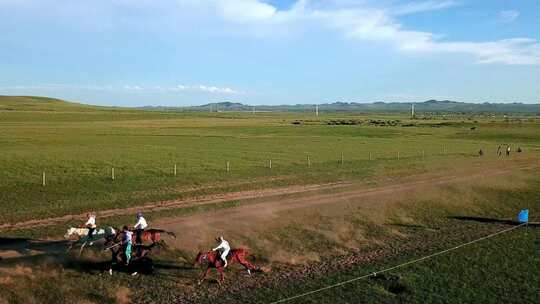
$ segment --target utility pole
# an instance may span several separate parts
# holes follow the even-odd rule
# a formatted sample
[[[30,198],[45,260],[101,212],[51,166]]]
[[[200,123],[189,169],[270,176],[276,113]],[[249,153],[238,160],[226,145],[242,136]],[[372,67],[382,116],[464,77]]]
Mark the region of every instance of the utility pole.
[[[317,104],[316,106],[315,111],[317,118],[319,115],[319,108]]]

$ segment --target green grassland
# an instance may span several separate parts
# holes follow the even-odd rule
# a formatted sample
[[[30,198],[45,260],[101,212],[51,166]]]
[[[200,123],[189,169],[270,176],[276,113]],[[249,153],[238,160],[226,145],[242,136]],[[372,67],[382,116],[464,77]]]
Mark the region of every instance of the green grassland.
[[[517,224],[511,223],[521,208],[529,207],[535,223],[448,252],[434,257],[343,285],[293,300],[287,303],[513,303],[538,303],[540,293],[539,266],[540,227],[538,213],[540,206],[540,194],[537,189],[540,184],[540,177],[533,172],[521,176],[525,182],[516,188],[500,185],[474,185],[468,190],[464,187],[440,189],[439,199],[425,200],[414,198],[403,198],[401,206],[394,209],[394,216],[389,216],[383,223],[364,221],[356,229],[368,228],[371,232],[368,238],[383,241],[362,250],[369,252],[382,248],[393,253],[379,259],[343,268],[339,272],[323,271],[307,278],[291,279],[285,282],[275,282],[240,294],[228,293],[223,302],[239,301],[243,303],[269,303],[361,277],[418,259],[512,227]],[[300,233],[294,233],[295,228],[281,232],[284,239],[288,239],[287,245],[297,248],[298,252],[308,252],[314,230],[304,226]],[[341,245],[319,233],[311,244],[311,250],[329,250]],[[320,230],[329,219],[315,219]],[[359,210],[350,213],[353,217],[366,218]],[[405,214],[409,222],[403,223],[399,218]],[[221,302],[218,299],[209,299],[207,303]]]
[[[152,254],[156,268],[152,274],[133,277],[127,273],[116,272],[111,278],[101,270],[108,256],[95,249],[82,257],[59,254],[43,257],[6,260],[0,266],[0,286],[8,287],[0,298],[12,303],[125,303],[126,298],[135,303],[168,303],[188,300],[193,303],[267,303],[364,275],[443,250],[513,226],[504,220],[515,218],[517,211],[528,205],[535,217],[540,207],[540,176],[531,170],[510,175],[508,181],[495,183],[491,179],[470,185],[440,186],[432,193],[424,193],[403,198],[393,198],[389,201],[377,200],[325,206],[280,215],[289,224],[276,228],[266,228],[264,233],[253,231],[231,237],[237,242],[243,242],[251,248],[258,264],[267,264],[272,251],[260,244],[272,244],[300,256],[308,256],[312,253],[320,253],[320,259],[309,259],[304,263],[272,263],[274,270],[268,274],[257,274],[249,278],[235,266],[227,271],[228,283],[221,289],[212,278],[199,287],[195,282],[200,269],[192,267],[193,254],[178,250],[158,250]],[[523,227],[425,261],[293,301],[291,303],[459,303],[469,302],[490,303],[501,301],[507,303],[537,303],[540,283],[538,277],[540,233],[538,225],[527,228]],[[378,250],[388,253],[366,262],[333,268],[332,261],[347,260],[348,256],[362,256]],[[348,248],[341,239],[327,234],[349,226],[353,229],[340,237],[360,241],[357,249]],[[376,215],[387,209],[392,210],[381,219]],[[472,216],[473,220],[456,218],[456,216]],[[317,270],[301,274],[311,267]]]
[[[340,286],[290,301],[290,303],[472,303],[534,303],[538,301],[540,289],[536,276],[540,271],[539,265],[538,244],[540,240],[540,234],[538,228],[527,233],[522,229],[479,243],[475,244],[436,258]],[[419,257],[420,251],[397,258],[350,269],[339,273],[331,274],[322,278],[300,282],[276,289],[262,289],[247,293],[239,300],[243,303],[267,303],[281,299],[364,276],[383,269],[404,263]],[[469,225],[468,229],[477,229],[481,226]]]
[[[454,116],[438,116],[412,121],[405,115],[373,114],[323,114],[318,118],[301,114],[279,113],[249,113],[163,112],[87,106],[50,99],[27,97],[0,97],[0,222],[9,222],[129,206],[156,201],[249,188],[358,179],[379,175],[463,164],[478,161],[477,150],[483,148],[487,159],[493,159],[496,147],[504,143],[521,146],[529,157],[536,156],[540,143],[539,121],[529,117],[516,122],[501,117],[477,118]],[[371,119],[402,121],[399,126],[353,125],[327,125],[328,121],[340,119],[366,120]],[[237,181],[250,181],[260,177],[259,183],[234,185]],[[42,172],[46,173],[46,187],[41,186]],[[110,177],[113,166],[115,170],[115,181]],[[401,125],[411,122],[415,125],[406,127]],[[212,190],[204,187],[222,185]],[[225,171],[229,161],[231,172]],[[177,175],[172,174],[176,163]],[[309,155],[311,167],[306,166]],[[272,159],[272,169],[267,168]]]
[[[0,97],[0,224],[96,210],[134,206],[145,203],[215,193],[300,184],[358,180],[367,183],[394,177],[404,177],[417,173],[517,163],[537,162],[540,158],[540,120],[533,116],[419,114],[415,120],[405,114],[323,113],[318,118],[309,113],[181,112],[96,107],[34,97]],[[187,298],[193,302],[268,302],[366,274],[509,227],[498,219],[515,218],[516,212],[525,206],[537,211],[540,203],[538,173],[530,169],[513,173],[505,179],[489,178],[467,184],[433,186],[411,196],[346,202],[339,207],[328,205],[280,213],[281,226],[264,226],[230,236],[248,246],[261,263],[273,264],[274,272],[248,279],[237,271],[228,272],[231,283],[223,290],[211,282],[200,287],[194,285],[199,269],[192,267],[193,253],[177,248],[152,251],[156,266],[154,274],[134,277],[122,272],[111,277],[101,274],[99,265],[110,257],[91,249],[83,258],[61,254],[18,258],[2,261],[0,267],[0,303],[124,303],[129,300],[139,303],[171,303]],[[292,303],[392,303],[537,302],[540,283],[537,278],[539,233],[536,225],[525,234],[523,229],[466,247],[439,258],[387,273],[379,278],[360,281]],[[304,256],[307,264],[316,267],[330,261],[375,250],[390,251],[389,256],[346,268],[331,268],[307,273],[296,280],[287,274],[305,271],[304,263],[289,263],[273,258],[276,247],[293,256]],[[149,213],[152,219],[224,210],[252,202],[228,202]],[[21,231],[4,231],[2,237],[54,238],[64,231],[65,225]],[[495,156],[497,147],[504,143],[524,150],[508,158]],[[133,219],[131,214],[102,220],[100,224],[119,225]],[[489,220],[485,222],[456,219],[455,216],[474,216]],[[41,186],[42,172],[46,172],[47,185]],[[112,166],[115,170],[115,180],[110,179]],[[177,176],[173,175],[173,165],[177,163]],[[485,156],[478,157],[478,149],[483,149]],[[231,172],[226,171],[226,162],[230,162]]]

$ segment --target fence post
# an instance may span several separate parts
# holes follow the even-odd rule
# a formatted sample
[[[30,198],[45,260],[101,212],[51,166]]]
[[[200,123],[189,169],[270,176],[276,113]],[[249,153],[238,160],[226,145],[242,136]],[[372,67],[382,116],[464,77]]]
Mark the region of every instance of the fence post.
[[[424,160],[425,156],[425,152],[426,151],[422,150],[422,160]]]
[[[174,167],[174,176],[178,175],[177,174],[177,165],[175,162]]]
[[[43,170],[42,179],[42,186],[46,186],[46,175],[44,171]]]
[[[115,180],[115,171],[114,167],[112,167],[111,174],[112,180]]]
[[[270,158],[269,163],[269,169],[272,169],[272,161]]]
[[[312,167],[311,166],[310,156],[308,154],[307,159],[307,161],[308,167]]]
[[[229,172],[230,172],[230,163],[231,162],[227,161],[226,166],[226,171]]]
[[[372,152],[369,152],[369,159],[371,162],[372,158]]]

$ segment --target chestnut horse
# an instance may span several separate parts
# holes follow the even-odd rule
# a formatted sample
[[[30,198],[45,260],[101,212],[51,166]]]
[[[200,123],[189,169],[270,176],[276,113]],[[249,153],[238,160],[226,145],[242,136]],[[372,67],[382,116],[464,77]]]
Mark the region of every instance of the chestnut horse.
[[[221,284],[224,280],[223,268],[224,263],[219,256],[219,251],[209,251],[205,253],[199,251],[195,261],[195,265],[200,264],[200,265],[207,264],[206,270],[204,270],[199,279],[198,284],[202,284],[201,283],[210,272],[212,268],[216,268],[220,275],[219,283]],[[240,263],[251,275],[251,271],[261,271],[260,267],[258,267],[250,263],[246,258],[248,255],[247,249],[232,249],[229,254],[227,258],[229,265],[235,262]]]
[[[146,229],[145,231],[144,229],[142,236],[141,235],[142,242],[160,243],[164,245],[161,240],[161,233],[165,233],[172,236],[172,237],[176,238],[176,237],[175,233],[161,229]],[[110,240],[117,243],[121,241],[122,237],[122,230],[117,230],[119,233],[116,235],[114,240]],[[135,244],[136,242],[136,234],[134,233],[132,237],[132,243]],[[105,244],[106,246],[110,244],[112,242],[109,242]]]

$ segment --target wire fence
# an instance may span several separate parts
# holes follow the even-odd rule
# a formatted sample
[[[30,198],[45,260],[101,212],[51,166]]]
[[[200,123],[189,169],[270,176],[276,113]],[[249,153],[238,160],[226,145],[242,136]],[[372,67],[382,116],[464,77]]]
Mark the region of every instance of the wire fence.
[[[133,177],[166,176],[176,176],[188,174],[195,174],[200,171],[213,172],[219,174],[243,171],[262,170],[276,171],[288,169],[292,170],[302,168],[322,168],[327,169],[331,167],[340,168],[345,168],[359,165],[374,164],[387,161],[418,161],[431,160],[438,158],[462,156],[467,157],[477,156],[486,158],[490,157],[476,151],[451,151],[444,147],[440,151],[434,152],[430,150],[429,154],[426,150],[380,152],[368,151],[356,154],[341,152],[336,153],[335,159],[331,159],[326,155],[319,157],[314,153],[306,153],[303,162],[301,157],[290,158],[263,158],[246,160],[240,159],[229,160],[223,159],[221,167],[215,160],[211,163],[181,161],[183,162],[171,162],[168,167],[162,163],[153,168],[140,165],[132,166],[127,164],[121,165],[108,165],[99,170],[75,172],[78,167],[68,168],[55,168],[45,169],[39,173],[39,181],[42,186],[50,185],[52,179],[61,179],[65,176],[67,180],[84,176],[99,177],[113,181],[129,176]],[[491,154],[491,159],[497,157]],[[38,181],[34,177],[34,182]]]
[[[505,229],[471,241],[428,255],[409,261],[387,268],[367,274],[334,284],[326,286],[321,288],[278,300],[270,303],[272,304],[283,303],[288,302],[311,295],[327,290],[339,287],[357,281],[371,277],[375,277],[379,274],[391,271],[400,268],[427,260],[450,252],[461,248],[496,236],[516,229],[523,226],[527,225],[529,223],[521,223],[521,224]]]

